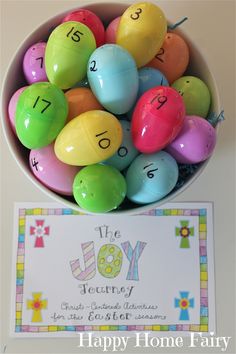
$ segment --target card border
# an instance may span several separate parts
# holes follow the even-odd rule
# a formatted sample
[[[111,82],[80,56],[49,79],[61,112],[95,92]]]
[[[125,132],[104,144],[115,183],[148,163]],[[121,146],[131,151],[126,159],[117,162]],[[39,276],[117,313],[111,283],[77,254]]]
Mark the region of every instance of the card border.
[[[61,216],[66,215],[83,215],[82,213],[66,208],[47,208],[39,207],[25,208],[19,207],[17,224],[18,232],[17,259],[15,271],[16,275],[15,307],[14,314],[15,323],[14,334],[27,333],[32,333],[48,334],[53,332],[58,334],[63,332],[68,334],[72,332],[92,332],[96,331],[103,332],[126,331],[124,332],[136,331],[140,332],[144,331],[155,332],[208,332],[209,330],[208,275],[207,231],[208,227],[207,222],[208,212],[208,208],[204,207],[198,208],[178,208],[180,207],[173,208],[173,203],[171,208],[167,207],[148,211],[145,215],[152,216],[198,216],[199,234],[198,233],[199,245],[200,277],[200,323],[198,324],[149,325],[97,325],[93,326],[89,325],[64,326],[54,325],[43,326],[27,325],[22,324],[24,277],[25,225],[25,220],[27,216],[34,215],[44,216],[49,215]]]

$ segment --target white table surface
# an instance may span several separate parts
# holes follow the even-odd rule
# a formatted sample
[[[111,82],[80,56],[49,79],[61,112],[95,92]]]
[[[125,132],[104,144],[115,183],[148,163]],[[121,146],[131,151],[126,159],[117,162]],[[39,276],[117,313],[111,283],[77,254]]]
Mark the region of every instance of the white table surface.
[[[212,201],[214,205],[214,228],[215,260],[217,336],[233,336],[226,353],[235,353],[235,254],[235,186],[236,182],[235,173],[235,121],[236,117],[235,106],[236,97],[235,84],[236,73],[235,68],[235,1],[223,0],[196,1],[167,0],[157,2],[171,21],[175,22],[187,15],[189,19],[184,25],[183,29],[201,49],[217,81],[222,107],[225,111],[225,121],[221,124],[216,148],[214,154],[204,172],[190,187],[173,201]],[[8,149],[5,139],[2,136],[1,143],[1,268],[1,350],[7,353],[71,353],[92,352],[77,347],[78,343],[77,339],[15,339],[9,338],[10,285],[12,240],[13,210],[14,202],[54,202],[28,181],[16,164]],[[18,46],[25,37],[42,22],[58,13],[77,7],[81,3],[85,4],[89,1],[53,1],[43,0],[39,1],[1,0],[1,76],[5,73],[7,66]],[[190,349],[186,347],[179,349],[134,349],[131,344],[126,352],[145,353],[157,352],[162,353],[184,352],[195,353],[210,353],[221,352],[220,349],[200,348]]]

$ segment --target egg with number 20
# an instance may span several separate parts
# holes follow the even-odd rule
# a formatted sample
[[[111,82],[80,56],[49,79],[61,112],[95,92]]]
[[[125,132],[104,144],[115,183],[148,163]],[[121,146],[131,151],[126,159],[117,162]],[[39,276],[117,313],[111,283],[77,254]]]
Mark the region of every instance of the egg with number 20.
[[[132,118],[131,127],[133,141],[135,146],[140,152],[147,153],[151,153],[159,151],[172,141],[180,131],[184,123],[185,111],[184,101],[178,92],[171,87],[157,86],[145,92],[138,101],[135,108]]]
[[[72,165],[83,166],[98,163],[108,158],[114,154],[119,147],[122,141],[122,128],[117,118],[110,113],[100,110],[94,110],[92,111],[84,112],[77,117],[71,120],[61,131],[56,140],[54,148],[57,157],[63,162]]]

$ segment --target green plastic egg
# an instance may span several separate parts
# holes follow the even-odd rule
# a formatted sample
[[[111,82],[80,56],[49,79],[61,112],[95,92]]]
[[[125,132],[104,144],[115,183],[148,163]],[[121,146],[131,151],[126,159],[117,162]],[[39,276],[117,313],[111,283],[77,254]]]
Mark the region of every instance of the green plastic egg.
[[[23,145],[29,149],[37,149],[49,145],[57,136],[65,124],[68,112],[68,104],[63,91],[53,84],[46,82],[41,82],[33,84],[24,90],[24,91],[19,98],[16,109],[16,132],[19,139]]]
[[[194,76],[183,76],[175,81],[171,86],[178,91],[183,98],[185,105],[186,111],[186,115],[196,115],[201,117],[206,118],[210,107],[211,101],[211,95],[209,90],[206,84],[200,79]]]
[[[100,213],[104,213],[112,210],[116,208],[121,204],[125,197],[126,193],[126,182],[124,176],[115,168],[111,166],[96,164],[84,167],[76,176],[74,180],[73,187],[73,194],[76,201],[80,207],[90,212]]]
[[[96,48],[96,42],[92,31],[85,25],[79,22],[69,21],[70,22],[65,22],[55,28],[51,34],[48,40],[45,53],[45,66],[48,79],[62,89],[67,89],[73,87],[78,82],[82,80],[86,77],[87,69],[87,64],[90,56]]]

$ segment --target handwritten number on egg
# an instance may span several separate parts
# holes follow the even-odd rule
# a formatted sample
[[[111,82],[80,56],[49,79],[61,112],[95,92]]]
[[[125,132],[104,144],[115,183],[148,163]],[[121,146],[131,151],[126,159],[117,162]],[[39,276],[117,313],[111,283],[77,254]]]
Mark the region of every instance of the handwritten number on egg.
[[[133,14],[130,15],[131,19],[135,20],[139,19],[141,12],[142,14],[142,9],[141,8],[137,8],[137,11]]]
[[[164,62],[163,58],[160,57],[164,54],[165,51],[164,48],[160,48],[159,52],[156,54],[155,58],[162,62],[163,63]]]
[[[123,157],[124,157],[128,154],[128,150],[125,146],[121,146],[118,150],[118,156]]]
[[[167,101],[167,97],[163,95],[158,94],[158,95],[153,98],[150,102],[151,104],[155,101],[157,100],[158,103],[160,103],[160,105],[156,107],[157,110],[161,108]]]
[[[98,146],[99,144],[100,148],[105,149],[107,149],[110,145],[111,142],[109,138],[103,138],[98,141]],[[106,131],[103,132],[96,135],[96,137],[98,137],[108,132]]]
[[[40,68],[43,68],[43,57],[39,57],[37,58],[36,59],[36,60],[40,60]]]
[[[37,159],[33,158],[33,160],[31,157],[31,161],[32,167],[36,168],[36,171],[38,171],[38,167],[37,166],[39,162],[35,160]]]
[[[40,113],[44,113],[51,104],[51,102],[45,99],[41,99],[41,101],[46,103],[46,107],[45,105]],[[37,105],[39,101],[40,97],[41,96],[38,96],[33,106],[34,109]]]
[[[153,172],[158,170],[158,168],[150,170],[147,172],[147,177],[149,178],[153,178],[155,176]],[[153,165],[153,163],[152,163],[148,165],[143,168],[144,170],[149,167]]]
[[[81,38],[80,39],[80,35],[84,35],[83,33],[77,30],[78,31],[76,31],[72,34],[73,29],[74,31],[74,27],[72,27],[70,31],[67,33],[67,37],[70,38],[75,42],[79,42]],[[70,35],[71,33],[71,37]]]
[[[92,72],[97,71],[96,65],[96,61],[94,60],[92,61],[91,62],[90,71],[94,71]]]

